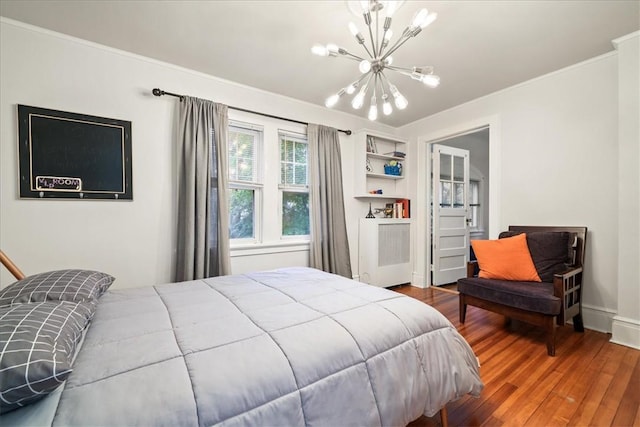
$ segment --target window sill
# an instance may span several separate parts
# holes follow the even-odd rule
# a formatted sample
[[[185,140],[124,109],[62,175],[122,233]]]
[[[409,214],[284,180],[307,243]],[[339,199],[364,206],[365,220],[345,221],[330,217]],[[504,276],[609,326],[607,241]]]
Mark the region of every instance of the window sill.
[[[291,252],[308,251],[310,247],[310,242],[308,241],[294,240],[296,241],[289,241],[265,243],[241,244],[235,245],[230,248],[230,256],[233,257],[260,255]]]

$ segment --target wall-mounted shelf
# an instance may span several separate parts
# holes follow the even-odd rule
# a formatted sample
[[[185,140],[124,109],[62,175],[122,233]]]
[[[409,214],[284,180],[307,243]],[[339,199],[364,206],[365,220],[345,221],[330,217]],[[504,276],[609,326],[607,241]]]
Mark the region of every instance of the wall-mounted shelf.
[[[357,199],[406,199],[408,191],[405,177],[407,170],[405,156],[397,156],[392,154],[398,152],[406,154],[407,150],[407,141],[391,136],[368,130],[361,130],[356,133],[355,138],[354,193]],[[401,164],[401,175],[385,174],[385,164]],[[383,194],[373,194],[369,192],[381,189]]]
[[[405,198],[401,195],[385,194],[374,194],[369,193],[365,194],[359,194],[354,196],[355,198],[360,199],[395,199],[393,200]]]
[[[368,178],[391,179],[394,180],[405,178],[403,177],[405,176],[397,175],[383,174],[375,173],[368,173],[366,174]]]

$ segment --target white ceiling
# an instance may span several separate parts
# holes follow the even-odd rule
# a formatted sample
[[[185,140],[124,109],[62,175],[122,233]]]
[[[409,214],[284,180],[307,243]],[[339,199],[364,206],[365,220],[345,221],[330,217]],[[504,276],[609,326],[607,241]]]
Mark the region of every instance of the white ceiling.
[[[0,0],[0,15],[9,18],[192,69],[229,80],[323,106],[325,98],[358,77],[357,63],[340,58],[317,57],[309,52],[312,44],[333,42],[361,56],[367,56],[346,28],[348,21],[354,21],[362,30],[366,28],[361,18],[351,14],[345,1],[66,1],[24,1]],[[388,72],[388,76],[409,101],[407,109],[379,119],[382,123],[397,127],[484,95],[613,50],[611,40],[640,29],[640,2],[636,0],[620,1],[407,1],[394,16],[392,28],[399,35],[417,10],[423,7],[438,14],[438,19],[414,39],[410,40],[394,54],[394,66],[433,65],[442,82],[438,88],[431,89],[407,77]],[[344,99],[334,108],[364,117],[367,109],[353,110],[348,99]]]

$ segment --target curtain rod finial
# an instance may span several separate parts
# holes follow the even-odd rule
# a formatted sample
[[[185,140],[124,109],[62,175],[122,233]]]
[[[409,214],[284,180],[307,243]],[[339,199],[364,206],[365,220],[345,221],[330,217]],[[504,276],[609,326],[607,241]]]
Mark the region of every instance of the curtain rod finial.
[[[153,95],[157,96],[161,96],[164,95],[164,91],[158,88],[154,88],[152,91]]]

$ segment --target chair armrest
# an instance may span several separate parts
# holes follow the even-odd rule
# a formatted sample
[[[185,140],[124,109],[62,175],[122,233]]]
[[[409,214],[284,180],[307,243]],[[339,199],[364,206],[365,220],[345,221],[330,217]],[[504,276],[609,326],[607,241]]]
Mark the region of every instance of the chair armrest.
[[[472,278],[476,276],[476,272],[478,269],[478,262],[474,260],[475,261],[469,261],[467,264],[467,276],[468,278]]]
[[[582,267],[576,267],[567,270],[563,272],[554,274],[554,296],[561,298],[575,287],[580,285],[581,279]]]
[[[560,315],[557,320],[559,325],[564,325],[566,321],[580,313],[581,293],[582,267],[575,267],[561,273],[554,274],[553,284],[554,292],[554,296],[558,297],[562,302]]]
[[[583,271],[583,267],[573,267],[563,272],[554,274],[554,282],[556,278],[558,278],[564,280],[572,276],[574,276]]]

